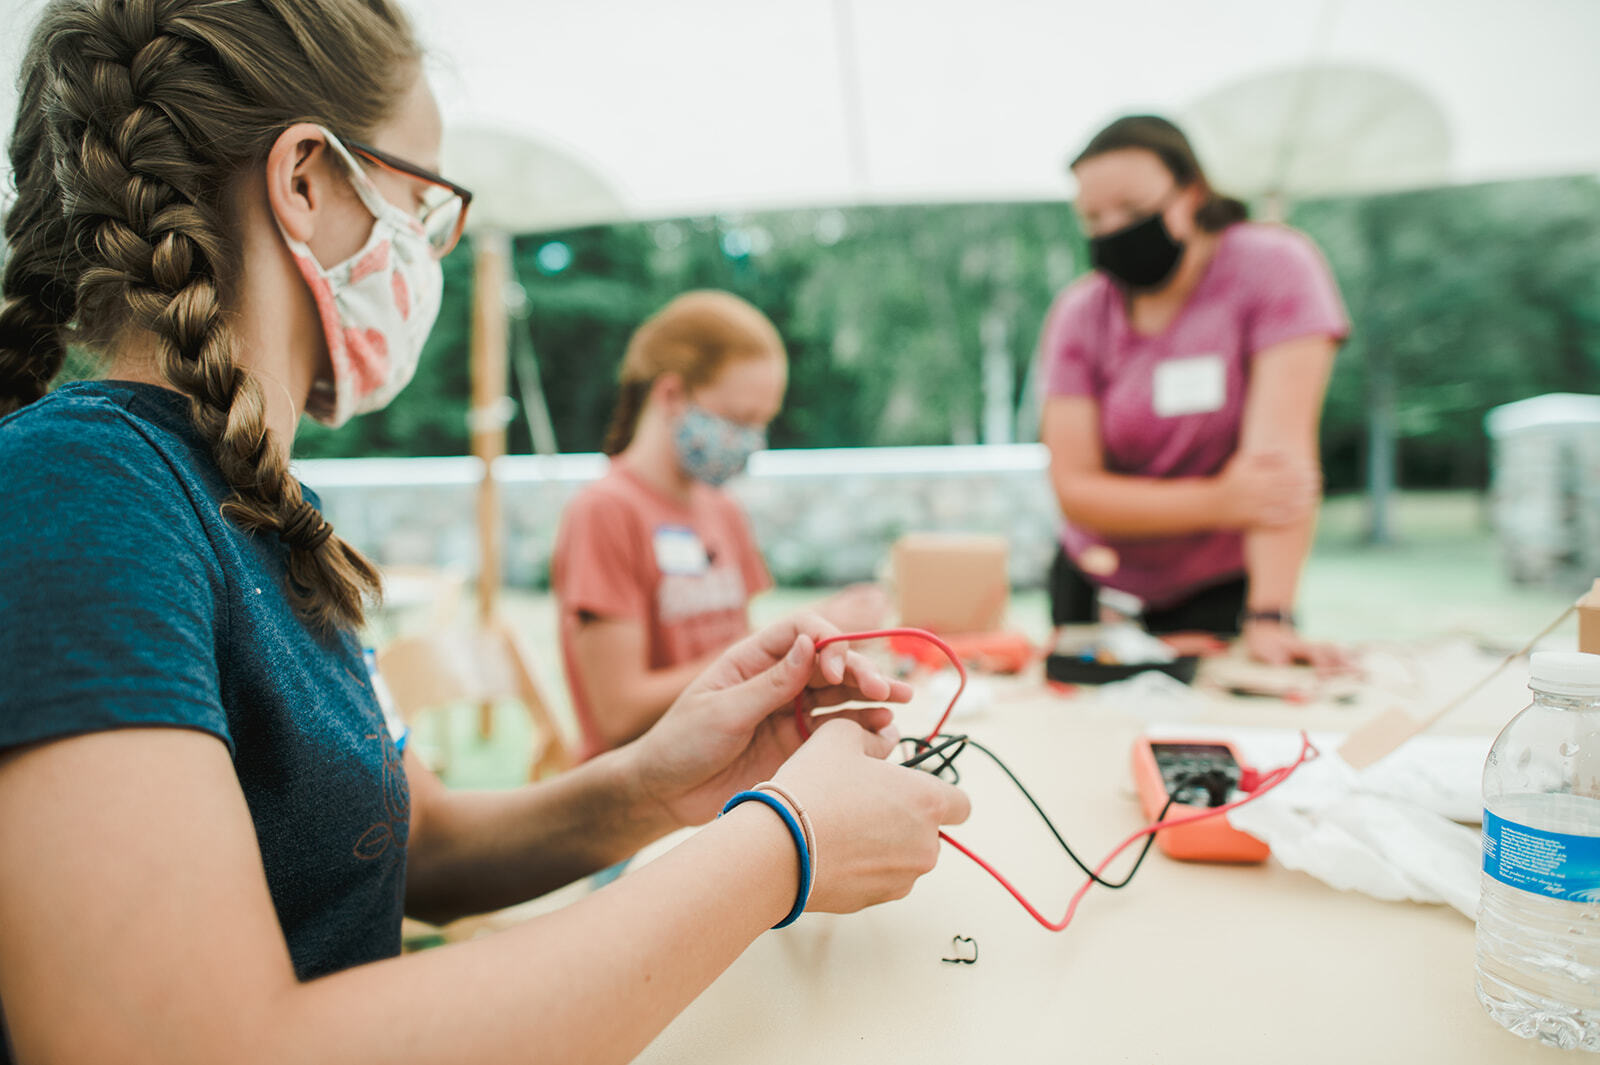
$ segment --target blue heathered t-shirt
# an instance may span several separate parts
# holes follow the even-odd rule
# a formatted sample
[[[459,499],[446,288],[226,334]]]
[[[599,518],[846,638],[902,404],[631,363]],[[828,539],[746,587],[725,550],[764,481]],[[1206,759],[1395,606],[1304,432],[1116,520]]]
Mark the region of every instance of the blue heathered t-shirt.
[[[220,515],[225,483],[188,419],[184,397],[160,387],[122,382],[69,384],[0,421],[0,684],[0,749],[101,730],[148,726],[188,727],[214,735],[229,749],[256,830],[270,892],[298,975],[305,979],[399,953],[410,795],[403,767],[378,705],[358,643],[347,632],[319,637],[293,610],[285,592],[287,552],[275,537],[245,534]]]

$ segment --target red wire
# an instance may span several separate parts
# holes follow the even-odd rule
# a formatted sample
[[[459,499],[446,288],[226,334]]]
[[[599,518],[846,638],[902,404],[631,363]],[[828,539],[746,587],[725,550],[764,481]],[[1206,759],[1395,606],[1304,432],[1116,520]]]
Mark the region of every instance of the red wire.
[[[1197,813],[1150,824],[1130,834],[1108,853],[1093,870],[1097,878],[1125,850],[1140,839],[1155,832],[1220,816],[1258,799],[1285,781],[1303,764],[1320,754],[1302,730],[1302,746],[1296,761],[1265,773],[1255,790],[1243,798]],[[964,666],[949,645],[934,634],[916,628],[894,628],[827,637],[816,643],[817,652],[834,643],[900,636],[919,638],[934,644],[950,659],[960,678],[957,690],[925,742],[929,744],[940,734],[967,684],[967,675]],[[1070,924],[1081,901],[1096,880],[1087,878],[1071,898],[1064,915],[1059,922],[1051,922],[999,871],[968,847],[941,830],[939,836],[982,868],[1007,890],[1040,925],[1051,931],[1062,931]],[[805,698],[803,692],[794,702],[795,721],[802,737],[807,739],[812,732],[805,718]]]
[[[950,646],[937,636],[924,630],[913,628],[889,628],[858,633],[842,634],[821,639],[815,644],[815,649],[820,655],[821,650],[836,643],[905,636],[923,639],[937,646],[949,659],[959,675],[959,685],[949,704],[930,734],[930,740],[941,732],[966,686],[968,678],[963,664]],[[794,702],[795,721],[802,739],[809,738],[812,731],[806,719],[805,695],[803,691]]]
[[[1254,801],[1286,780],[1301,764],[1317,756],[1317,751],[1302,730],[1302,749],[1295,762],[1267,773],[1256,790],[1244,798],[1194,814],[1148,825],[1129,835],[1104,857],[1094,871],[1096,877],[1100,876],[1116,857],[1139,839],[1158,831],[1215,817]],[[941,831],[940,836],[989,873],[1010,893],[1039,924],[1052,931],[1062,931],[1071,923],[1079,903],[1096,881],[1087,878],[1072,897],[1060,922],[1051,922],[1013,885],[991,865],[968,847]]]

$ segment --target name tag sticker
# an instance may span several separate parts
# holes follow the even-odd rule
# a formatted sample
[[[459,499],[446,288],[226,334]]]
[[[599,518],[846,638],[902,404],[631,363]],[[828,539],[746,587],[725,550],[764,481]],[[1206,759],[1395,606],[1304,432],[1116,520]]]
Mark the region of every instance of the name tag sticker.
[[[1219,353],[1167,360],[1156,367],[1153,380],[1153,407],[1158,417],[1174,417],[1215,412],[1225,406],[1227,389],[1224,359]]]
[[[403,753],[409,736],[409,729],[405,724],[391,690],[378,670],[375,652],[372,648],[364,648],[363,655],[369,680],[391,737],[398,751]]]
[[[654,553],[658,567],[663,575],[696,576],[707,573],[710,563],[705,546],[693,530],[682,526],[660,526],[655,531],[653,539]]]

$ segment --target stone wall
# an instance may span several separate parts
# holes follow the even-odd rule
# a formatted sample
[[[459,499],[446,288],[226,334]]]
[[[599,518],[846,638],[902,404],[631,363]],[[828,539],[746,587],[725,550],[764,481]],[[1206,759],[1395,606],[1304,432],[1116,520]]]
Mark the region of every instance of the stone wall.
[[[1014,587],[1041,586],[1054,548],[1057,513],[1046,475],[1047,454],[1040,445],[769,451],[754,456],[749,471],[728,486],[746,509],[774,576],[781,585],[836,585],[878,576],[892,541],[907,531],[966,531],[1004,534],[1011,542],[1010,568]],[[417,565],[476,571],[476,510],[481,464],[471,457],[449,458],[320,460],[296,463],[296,474],[322,497],[324,512],[344,536],[383,565]],[[548,581],[549,556],[562,507],[585,484],[603,474],[607,461],[600,455],[509,456],[496,463],[505,533],[505,581],[515,587],[543,587]]]

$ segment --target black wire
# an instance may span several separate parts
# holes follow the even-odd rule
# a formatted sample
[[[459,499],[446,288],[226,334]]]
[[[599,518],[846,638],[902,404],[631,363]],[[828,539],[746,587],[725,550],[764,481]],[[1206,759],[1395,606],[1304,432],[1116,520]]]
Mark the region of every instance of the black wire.
[[[1114,890],[1126,887],[1139,869],[1155,842],[1156,833],[1152,832],[1146,838],[1137,858],[1121,880],[1113,882],[1098,875],[1076,854],[1040,804],[1004,762],[993,752],[979,742],[962,735],[939,735],[928,738],[908,737],[901,742],[912,744],[918,753],[901,765],[914,766],[954,745],[957,749],[945,757],[938,769],[928,771],[940,776],[946,768],[955,778],[952,783],[959,781],[953,762],[956,755],[969,746],[982,752],[1008,777],[1035,810],[1062,849],[1077,867],[1095,883]],[[1190,774],[1176,780],[1165,804],[1156,818],[1157,823],[1162,821],[1185,789],[1200,779],[1198,775]]]
[[[910,736],[900,742],[911,742],[919,752],[900,764],[905,767],[915,767],[936,755],[944,754],[938,765],[924,770],[954,785],[959,785],[960,775],[954,764],[954,760],[964,749],[968,739],[965,735],[935,736],[940,742],[932,745],[926,740]],[[945,753],[953,745],[955,750]]]

